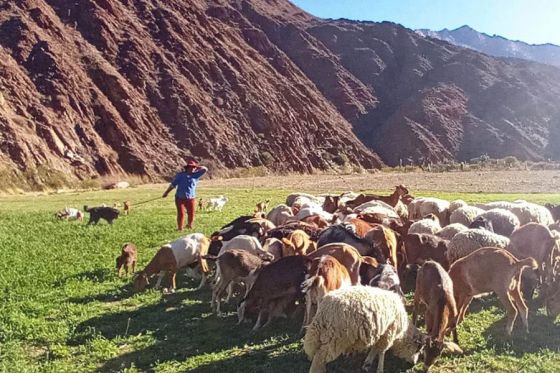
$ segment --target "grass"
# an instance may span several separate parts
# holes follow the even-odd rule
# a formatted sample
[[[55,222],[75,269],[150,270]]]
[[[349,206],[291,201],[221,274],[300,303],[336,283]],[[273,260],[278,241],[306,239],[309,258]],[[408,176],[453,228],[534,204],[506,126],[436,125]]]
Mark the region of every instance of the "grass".
[[[248,325],[236,326],[235,305],[226,305],[227,316],[219,319],[210,313],[209,289],[196,293],[197,282],[179,276],[177,294],[163,296],[155,290],[133,295],[127,278],[117,278],[114,267],[115,259],[123,242],[132,241],[139,247],[140,269],[148,262],[161,244],[180,236],[174,229],[174,210],[172,199],[160,200],[134,208],[134,204],[158,196],[162,191],[153,187],[142,187],[128,190],[61,194],[46,196],[0,197],[0,372],[88,372],[92,371],[215,372],[308,372],[309,364],[302,350],[301,336],[298,332],[302,314],[295,320],[277,320],[270,329],[251,334]],[[514,372],[557,372],[560,364],[559,327],[539,313],[530,318],[531,334],[527,337],[517,333],[512,340],[504,337],[503,310],[491,299],[476,302],[459,332],[465,352],[464,356],[443,358],[434,366],[433,372],[493,371]],[[231,199],[223,212],[202,212],[198,215],[197,230],[207,234],[236,217],[250,212],[256,202],[268,198],[275,204],[283,201],[288,191],[239,189],[235,190],[204,189],[202,197],[225,194]],[[91,227],[75,222],[57,222],[51,213],[65,206],[108,204],[129,199],[133,204],[132,215],[118,219],[112,227],[104,223]],[[560,195],[544,194],[468,194],[432,193],[441,197],[476,202],[500,199],[524,199],[538,202],[559,201]],[[358,371],[364,356],[340,358],[328,368],[333,372]],[[412,371],[412,367],[390,356],[386,362],[386,372]]]

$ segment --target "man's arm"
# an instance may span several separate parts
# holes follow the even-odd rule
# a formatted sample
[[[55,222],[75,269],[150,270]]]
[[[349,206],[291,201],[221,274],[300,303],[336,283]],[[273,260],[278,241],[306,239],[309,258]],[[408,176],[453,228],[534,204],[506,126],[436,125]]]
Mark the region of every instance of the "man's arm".
[[[204,175],[208,170],[208,168],[204,166],[198,166],[195,172],[194,172],[192,176],[198,178]]]

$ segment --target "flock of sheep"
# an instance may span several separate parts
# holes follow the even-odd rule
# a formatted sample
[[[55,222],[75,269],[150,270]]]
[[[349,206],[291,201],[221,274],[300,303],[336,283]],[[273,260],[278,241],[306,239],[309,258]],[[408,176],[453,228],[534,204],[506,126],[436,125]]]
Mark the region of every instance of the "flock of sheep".
[[[558,279],[558,245],[557,208],[521,201],[470,205],[460,200],[450,202],[436,198],[411,197],[405,185],[398,185],[390,196],[352,193],[316,196],[302,193],[288,195],[286,202],[267,211],[268,200],[258,203],[253,215],[241,216],[208,237],[200,233],[193,233],[162,247],[144,269],[135,274],[132,285],[137,292],[148,286],[151,275],[158,275],[156,287],[160,286],[164,275],[171,274],[171,291],[175,290],[175,275],[182,267],[194,276],[200,273],[202,278],[199,289],[205,286],[212,271],[212,308],[219,316],[223,296],[227,303],[237,294],[238,323],[254,320],[253,331],[265,327],[277,317],[291,317],[300,308],[304,309],[304,350],[312,362],[310,372],[325,372],[327,364],[342,355],[357,352],[367,353],[363,368],[369,370],[377,357],[377,372],[382,372],[387,351],[414,364],[421,358],[427,370],[442,352],[461,353],[457,331],[473,298],[489,292],[494,292],[507,312],[506,334],[510,335],[518,316],[525,332],[529,332],[527,302],[545,307],[548,315],[555,318],[560,312],[560,290]],[[136,249],[128,243],[117,260],[117,267],[134,269]],[[406,311],[404,293],[414,291],[412,321]],[[417,328],[422,317],[425,324],[425,333]]]

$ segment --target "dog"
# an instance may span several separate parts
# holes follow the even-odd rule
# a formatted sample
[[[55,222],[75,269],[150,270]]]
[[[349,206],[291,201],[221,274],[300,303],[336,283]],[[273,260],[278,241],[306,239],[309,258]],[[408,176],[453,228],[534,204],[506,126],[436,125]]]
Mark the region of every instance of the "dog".
[[[128,276],[129,272],[133,274],[135,270],[135,266],[137,259],[137,249],[135,245],[131,243],[125,243],[122,248],[120,256],[116,258],[116,267],[118,271],[118,276],[121,277],[123,268]]]
[[[203,210],[204,208],[204,200],[203,198],[199,198],[198,201],[198,208],[199,210]]]
[[[129,215],[131,207],[130,202],[128,201],[124,201],[123,204],[123,211],[124,215]]]
[[[223,208],[228,200],[228,198],[223,196],[218,196],[220,197],[210,198],[207,204],[207,208],[213,210],[222,211]]]
[[[119,217],[120,211],[117,209],[109,207],[103,207],[105,206],[98,207],[88,208],[88,206],[84,206],[84,210],[90,214],[90,218],[87,225],[96,224],[102,219],[106,220],[109,224],[113,224],[113,221]]]

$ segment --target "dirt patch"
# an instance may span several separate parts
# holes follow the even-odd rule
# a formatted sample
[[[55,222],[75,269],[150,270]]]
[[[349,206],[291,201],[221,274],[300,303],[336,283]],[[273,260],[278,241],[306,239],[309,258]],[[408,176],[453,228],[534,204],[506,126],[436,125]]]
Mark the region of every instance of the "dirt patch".
[[[491,193],[551,193],[560,192],[560,171],[483,171],[475,172],[425,173],[420,172],[410,173],[384,173],[357,175],[307,175],[259,177],[238,179],[206,180],[201,182],[201,187],[234,188],[277,188],[289,190],[305,190],[325,192],[329,191],[364,190],[386,191],[391,190],[398,184],[405,184],[413,193],[417,191],[476,192]]]

